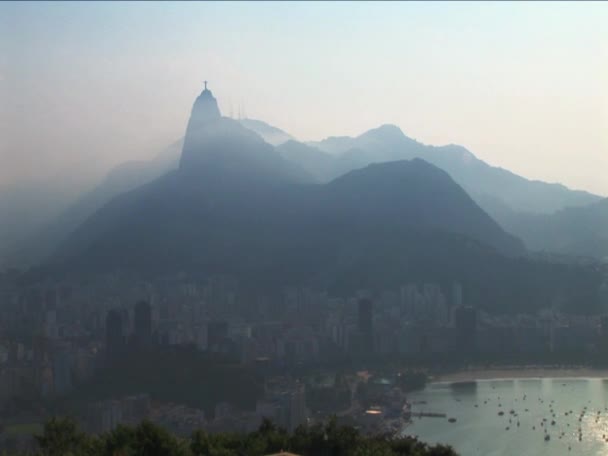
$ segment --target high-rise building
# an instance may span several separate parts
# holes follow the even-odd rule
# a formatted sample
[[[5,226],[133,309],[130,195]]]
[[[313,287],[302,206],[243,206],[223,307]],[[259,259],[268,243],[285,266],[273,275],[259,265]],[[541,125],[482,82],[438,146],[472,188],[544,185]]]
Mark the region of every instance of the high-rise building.
[[[462,286],[460,282],[454,282],[452,286],[452,308],[454,308],[459,307],[463,305],[463,293]]]
[[[372,304],[371,300],[367,299],[360,299],[358,302],[358,330],[363,334],[371,334],[372,330]]]
[[[289,399],[288,430],[292,433],[298,426],[306,424],[307,416],[305,401],[305,385],[297,381],[293,389],[289,394]]]
[[[210,321],[207,326],[207,349],[211,351],[220,351],[223,344],[227,341],[228,337],[228,323],[225,321]]]
[[[118,310],[112,309],[107,313],[105,326],[106,340],[106,351],[108,358],[113,358],[123,350],[124,343],[123,322],[122,315]]]
[[[151,307],[149,303],[145,301],[140,301],[135,305],[133,322],[134,330],[134,340],[135,344],[141,347],[150,345],[152,341],[152,326]]]
[[[53,379],[54,389],[56,394],[63,394],[69,391],[72,386],[72,362],[73,362],[71,350],[69,346],[65,344],[58,344],[53,351],[52,368],[53,366]]]
[[[457,333],[458,349],[464,353],[470,353],[476,350],[477,315],[477,312],[475,308],[468,306],[461,306],[454,309],[454,321]]]
[[[358,300],[358,323],[357,327],[360,338],[361,346],[361,350],[365,352],[369,352],[373,351],[373,317],[372,300],[365,298]]]

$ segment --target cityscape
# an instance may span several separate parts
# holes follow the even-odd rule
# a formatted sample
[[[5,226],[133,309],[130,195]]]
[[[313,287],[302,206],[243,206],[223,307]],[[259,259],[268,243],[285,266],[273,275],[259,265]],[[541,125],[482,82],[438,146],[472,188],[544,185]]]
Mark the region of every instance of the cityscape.
[[[15,456],[600,456],[608,450],[608,138],[608,58],[608,3],[562,2],[8,2],[0,2],[0,405],[0,455]]]
[[[385,412],[380,420],[371,419],[357,393],[358,383],[373,384],[373,377],[385,372],[380,363],[398,360],[428,374],[440,374],[446,360],[452,359],[452,367],[487,362],[522,364],[554,358],[556,364],[572,365],[600,359],[608,347],[608,317],[566,315],[547,307],[534,314],[493,315],[466,304],[466,290],[461,283],[407,283],[395,290],[361,290],[351,296],[337,297],[307,288],[286,288],[273,295],[253,297],[241,291],[235,277],[217,275],[205,279],[179,274],[156,282],[139,281],[122,273],[99,277],[83,286],[75,283],[38,283],[24,288],[10,272],[2,276],[2,299],[6,307],[0,356],[0,382],[5,423],[40,422],[53,414],[53,407],[64,407],[101,372],[112,369],[111,376],[123,375],[113,363],[145,356],[158,356],[168,350],[189,351],[251,371],[260,387],[234,403],[218,395],[202,407],[151,397],[147,389],[103,400],[79,398],[74,412],[89,432],[108,432],[120,424],[136,424],[146,419],[186,436],[198,428],[214,432],[250,432],[258,428],[265,417],[292,432],[302,424],[321,422],[335,413],[346,422],[389,432],[400,432],[412,414],[405,389],[393,390],[398,384],[394,377],[376,392],[376,403],[367,403]],[[347,391],[342,410],[329,410],[314,397],[325,389],[334,396],[341,387]],[[32,443],[29,436],[18,443],[25,449]],[[12,402],[11,398],[23,398],[31,407]],[[35,397],[43,401],[34,406]]]

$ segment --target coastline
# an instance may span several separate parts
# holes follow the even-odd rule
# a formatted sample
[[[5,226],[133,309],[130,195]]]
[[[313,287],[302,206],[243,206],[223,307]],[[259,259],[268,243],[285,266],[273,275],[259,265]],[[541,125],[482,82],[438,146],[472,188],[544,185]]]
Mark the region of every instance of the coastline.
[[[512,366],[514,367],[478,368],[474,368],[439,374],[432,376],[429,383],[439,383],[484,380],[513,379],[548,378],[604,378],[608,379],[608,369],[598,369],[586,367],[576,367],[566,368],[562,367],[524,366]]]

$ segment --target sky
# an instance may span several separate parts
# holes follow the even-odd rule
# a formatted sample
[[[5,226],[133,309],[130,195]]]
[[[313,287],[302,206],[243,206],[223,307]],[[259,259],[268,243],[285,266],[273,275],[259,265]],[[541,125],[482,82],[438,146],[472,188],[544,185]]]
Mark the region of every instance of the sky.
[[[224,115],[243,113],[282,128],[301,140],[316,140],[333,135],[356,135],[387,122],[398,125],[406,135],[431,145],[460,144],[487,162],[528,177],[608,195],[608,3],[522,2],[373,3],[359,2],[314,3],[82,2],[1,2],[0,11],[0,188],[34,179],[87,179],[100,176],[117,163],[151,157],[183,135],[192,104],[207,79]]]

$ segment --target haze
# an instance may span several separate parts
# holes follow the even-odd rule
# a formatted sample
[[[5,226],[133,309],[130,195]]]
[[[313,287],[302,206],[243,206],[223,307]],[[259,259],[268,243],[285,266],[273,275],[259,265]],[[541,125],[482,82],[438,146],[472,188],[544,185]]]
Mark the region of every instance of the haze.
[[[0,4],[0,95],[2,99],[0,188],[31,180],[45,180],[68,176],[77,184],[99,178],[112,166],[130,160],[154,156],[166,145],[182,137],[192,103],[207,79],[225,115],[244,115],[276,125],[302,140],[318,140],[330,135],[356,135],[384,123],[395,123],[408,135],[428,144],[461,144],[490,164],[501,166],[526,177],[555,182],[604,195],[608,194],[608,27],[608,3],[329,3],[69,3],[4,3]]]

